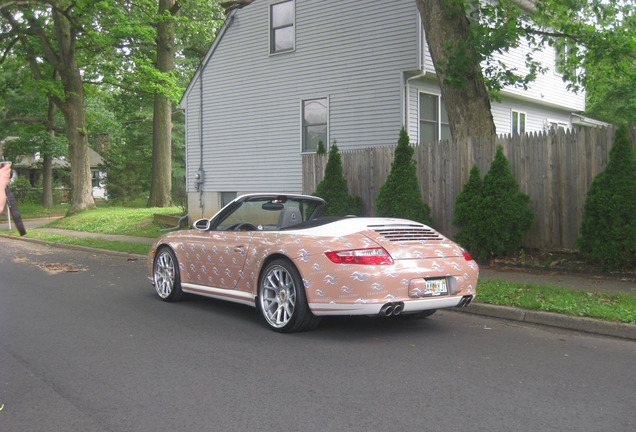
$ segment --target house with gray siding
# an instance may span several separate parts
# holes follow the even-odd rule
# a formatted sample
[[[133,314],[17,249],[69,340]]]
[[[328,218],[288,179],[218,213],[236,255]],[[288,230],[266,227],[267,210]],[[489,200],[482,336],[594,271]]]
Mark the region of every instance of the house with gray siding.
[[[335,140],[341,150],[396,144],[401,127],[406,127],[412,142],[433,142],[450,137],[441,95],[427,46],[419,13],[414,0],[247,0],[235,2],[223,26],[185,92],[180,104],[186,115],[186,149],[188,208],[191,219],[211,216],[236,195],[252,192],[302,192],[302,154],[316,151],[319,140],[327,147]],[[554,127],[572,128],[582,119],[571,114],[584,110],[584,94],[570,92],[554,67],[555,52],[546,47],[541,62],[555,70],[543,75],[527,90],[511,88],[503,91],[501,103],[493,102],[492,111],[498,134],[541,131]],[[518,57],[518,68],[523,69],[526,48],[520,47],[505,56],[507,61]]]

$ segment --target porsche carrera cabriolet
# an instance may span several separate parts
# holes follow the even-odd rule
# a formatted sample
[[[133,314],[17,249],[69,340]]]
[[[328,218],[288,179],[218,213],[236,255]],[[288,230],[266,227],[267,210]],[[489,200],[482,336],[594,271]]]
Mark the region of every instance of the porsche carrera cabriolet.
[[[318,197],[286,194],[250,194],[238,197],[211,218],[197,220],[191,229],[170,232],[160,237],[151,249],[148,259],[149,278],[163,301],[178,301],[186,292],[245,304],[256,308],[268,327],[279,332],[305,331],[315,327],[323,315],[366,315],[387,317],[424,318],[439,309],[468,306],[475,297],[479,266],[463,248],[428,226],[405,219],[386,218],[321,216],[326,206],[325,201]]]

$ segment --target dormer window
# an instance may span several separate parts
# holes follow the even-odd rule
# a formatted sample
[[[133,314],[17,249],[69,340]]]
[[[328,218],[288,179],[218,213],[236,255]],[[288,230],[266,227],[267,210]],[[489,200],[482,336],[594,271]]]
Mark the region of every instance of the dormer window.
[[[290,0],[270,4],[270,54],[293,51],[295,47],[295,15],[294,0]]]

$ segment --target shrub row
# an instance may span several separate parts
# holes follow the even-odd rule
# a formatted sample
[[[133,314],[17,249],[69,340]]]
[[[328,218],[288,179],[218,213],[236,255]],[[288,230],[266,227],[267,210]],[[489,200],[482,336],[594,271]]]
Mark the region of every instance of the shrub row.
[[[529,205],[530,199],[528,195],[521,193],[518,183],[512,174],[509,163],[503,152],[503,147],[499,146],[489,170],[482,180],[478,166],[473,166],[468,180],[457,197],[453,222],[459,229],[455,239],[477,258],[482,260],[509,255],[520,249],[525,235],[533,224],[534,215]],[[617,131],[607,168],[595,178],[587,194],[578,246],[588,260],[607,270],[633,269],[636,264],[636,158],[626,127],[622,126]],[[406,131],[402,128],[387,181],[380,189],[376,202],[376,215],[382,217],[400,217],[431,225],[430,208],[422,199],[416,173],[416,164]],[[349,195],[336,142],[330,149],[324,179],[318,186],[314,195],[323,197],[328,203],[327,215],[362,215],[363,205],[361,198]]]

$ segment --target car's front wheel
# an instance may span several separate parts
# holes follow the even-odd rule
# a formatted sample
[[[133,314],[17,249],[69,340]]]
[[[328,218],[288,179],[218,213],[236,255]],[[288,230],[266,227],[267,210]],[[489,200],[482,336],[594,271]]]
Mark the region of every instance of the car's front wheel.
[[[173,251],[167,247],[162,247],[157,253],[154,261],[153,272],[155,289],[160,298],[165,301],[177,301],[181,299],[183,293],[181,289],[180,274],[177,259]]]
[[[257,306],[266,323],[271,329],[281,332],[295,332],[309,330],[315,327],[321,319],[313,315],[308,305],[302,279],[297,269],[290,261],[283,259],[277,259],[268,264],[263,271],[259,280]]]

